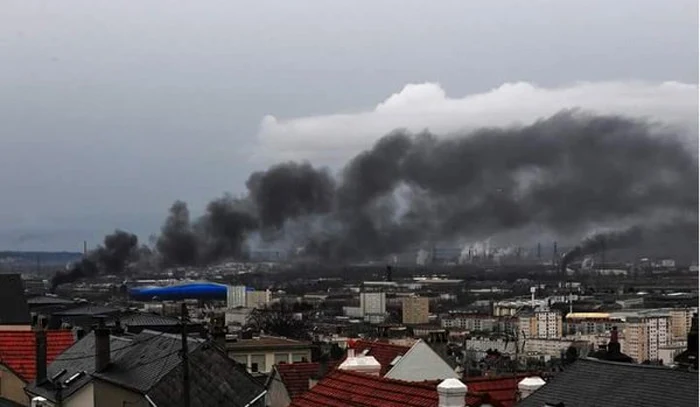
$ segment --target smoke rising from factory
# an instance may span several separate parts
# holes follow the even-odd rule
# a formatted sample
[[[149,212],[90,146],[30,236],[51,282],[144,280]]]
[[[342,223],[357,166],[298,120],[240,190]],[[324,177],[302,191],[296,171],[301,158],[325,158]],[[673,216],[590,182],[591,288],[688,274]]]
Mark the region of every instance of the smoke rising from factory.
[[[67,270],[57,272],[53,277],[51,281],[52,290],[59,285],[75,281],[79,279],[93,276],[102,271],[106,273],[119,275],[125,272],[126,267],[129,262],[137,260],[139,255],[146,255],[150,251],[146,248],[139,249],[137,236],[128,232],[120,230],[115,230],[114,232],[104,237],[103,245],[99,246],[85,255],[83,259],[76,263],[68,266]]]
[[[600,115],[575,110],[564,111],[530,125],[501,128],[488,127],[445,135],[395,131],[379,139],[374,146],[351,159],[335,178],[327,168],[317,168],[308,163],[288,162],[251,175],[247,183],[249,195],[239,200],[228,197],[211,202],[204,216],[192,223],[185,202],[175,202],[156,245],[165,265],[203,264],[227,257],[244,257],[255,241],[286,250],[302,247],[304,254],[327,260],[356,260],[386,256],[422,245],[466,239],[484,239],[492,235],[536,225],[558,235],[570,237],[585,235],[591,228],[613,222],[623,225],[653,225],[671,214],[696,223],[698,202],[698,158],[687,145],[687,134],[649,121],[613,115]],[[689,236],[677,236],[681,241]]]

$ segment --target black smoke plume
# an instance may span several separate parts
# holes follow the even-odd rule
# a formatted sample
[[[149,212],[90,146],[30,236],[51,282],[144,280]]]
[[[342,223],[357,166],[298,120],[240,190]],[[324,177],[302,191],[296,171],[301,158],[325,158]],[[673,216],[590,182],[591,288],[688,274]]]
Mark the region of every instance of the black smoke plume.
[[[193,227],[190,221],[190,215],[186,203],[181,201],[177,201],[170,207],[170,212],[161,230],[161,234],[157,241],[156,246],[159,253],[165,266],[184,265],[195,265],[197,262],[198,249],[197,240]]]
[[[115,230],[114,232],[104,237],[103,245],[90,252],[80,261],[71,265],[69,269],[65,271],[60,271],[55,274],[51,281],[51,290],[53,291],[58,285],[73,282],[82,278],[88,278],[96,275],[101,272],[120,275],[124,273],[129,262],[137,260],[139,256],[138,239],[136,235],[120,230]]]
[[[574,111],[566,111],[528,126],[505,128],[489,128],[438,137],[427,132],[415,135],[398,130],[382,138],[370,149],[350,160],[335,180],[326,169],[313,168],[310,164],[285,163],[252,175],[248,181],[249,196],[235,204],[225,203],[225,231],[214,231],[214,223],[203,232],[191,224],[184,203],[175,203],[157,246],[167,264],[196,264],[231,255],[243,256],[247,249],[244,242],[255,232],[270,244],[284,244],[286,249],[303,246],[304,253],[328,260],[343,261],[376,258],[413,249],[421,245],[483,238],[536,226],[555,235],[570,238],[586,234],[592,227],[614,223],[627,225],[652,224],[663,214],[693,214],[691,221],[697,222],[698,194],[698,159],[673,131],[646,121],[614,116],[600,116]],[[198,254],[202,247],[215,247],[213,254]],[[213,219],[210,209],[205,218]]]
[[[582,257],[608,251],[613,251],[634,246],[646,246],[650,242],[661,241],[671,236],[677,239],[685,239],[689,245],[698,246],[698,221],[679,220],[669,224],[661,224],[652,226],[640,225],[635,225],[626,229],[613,231],[605,233],[598,233],[585,239],[562,257],[560,266],[561,272],[565,273],[569,264]],[[674,249],[670,248],[664,248],[665,253]],[[654,248],[644,247],[650,251]]]

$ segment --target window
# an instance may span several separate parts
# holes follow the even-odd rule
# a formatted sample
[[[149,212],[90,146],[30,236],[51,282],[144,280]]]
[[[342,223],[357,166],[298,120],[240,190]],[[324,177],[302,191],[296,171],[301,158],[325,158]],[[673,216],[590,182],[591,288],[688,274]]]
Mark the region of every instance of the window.
[[[307,360],[307,356],[306,353],[293,353],[292,356],[292,360],[294,363],[298,362],[302,362]]]
[[[286,353],[279,353],[274,355],[275,359],[275,364],[278,365],[281,363],[288,363],[289,361],[288,354]]]
[[[264,354],[260,354],[256,355],[251,355],[251,372],[267,372],[266,362]]]

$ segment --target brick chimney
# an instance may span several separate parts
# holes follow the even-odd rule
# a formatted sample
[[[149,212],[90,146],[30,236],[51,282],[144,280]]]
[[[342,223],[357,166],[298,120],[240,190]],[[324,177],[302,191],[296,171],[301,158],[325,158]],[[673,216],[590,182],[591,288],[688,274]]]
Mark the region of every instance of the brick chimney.
[[[105,325],[104,318],[99,318],[98,326],[94,329],[95,339],[95,371],[98,372],[104,371],[108,366],[110,362],[110,334],[109,330]]]
[[[39,326],[35,327],[35,338],[36,352],[35,356],[36,378],[36,383],[39,384],[44,383],[47,379],[47,355],[46,332],[44,329]]]
[[[466,385],[459,380],[454,378],[449,378],[441,382],[437,387],[438,394],[439,398],[438,407],[465,407],[467,393],[468,389]]]

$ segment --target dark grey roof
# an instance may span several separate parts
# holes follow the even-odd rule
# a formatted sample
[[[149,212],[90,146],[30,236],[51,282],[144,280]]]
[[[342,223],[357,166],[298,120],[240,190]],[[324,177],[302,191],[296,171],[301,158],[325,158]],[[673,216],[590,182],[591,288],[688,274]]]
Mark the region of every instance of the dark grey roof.
[[[21,278],[19,274],[0,274],[0,325],[27,325],[31,324],[31,319],[28,305],[24,293],[24,287]]]
[[[95,316],[115,314],[119,312],[120,310],[116,308],[107,307],[90,305],[81,306],[63,311],[55,312],[54,315],[67,317],[72,316]]]
[[[51,378],[64,369],[67,371],[60,379],[64,381],[75,374],[81,372],[86,372],[86,374],[66,387],[63,391],[64,397],[68,397],[78,390],[84,385],[92,380],[91,374],[95,372],[95,359],[94,332],[91,332],[82,339],[69,348],[56,358],[47,368],[47,377]],[[111,336],[110,340],[111,360],[119,360],[123,354],[127,352],[132,343],[131,338],[123,338]],[[32,393],[36,394],[51,400],[55,400],[55,395],[51,386],[49,385],[36,386],[36,383],[30,383],[26,389]]]
[[[36,296],[27,299],[27,303],[31,306],[48,305],[66,305],[75,304],[76,302],[72,300],[57,297],[49,296]]]
[[[673,407],[698,406],[698,374],[690,372],[663,367],[604,361],[592,359],[580,359],[562,372],[557,374],[551,381],[516,405],[522,407],[540,407],[562,403],[567,407],[591,407],[660,406]]]
[[[95,378],[126,388],[138,393],[147,394],[159,405],[176,406],[181,403],[182,380],[180,351],[182,341],[178,335],[145,330],[132,338],[110,336],[111,364],[104,372],[94,372],[94,332],[92,332],[57,358],[48,368],[49,378],[64,369],[68,370],[62,377],[63,381],[79,371],[87,373],[63,390],[64,397],[68,397],[84,385]],[[192,405],[207,407],[223,405],[237,405],[235,400],[245,400],[241,405],[245,405],[264,389],[260,384],[256,387],[250,384],[253,380],[248,373],[242,370],[222,353],[204,344],[202,340],[189,338],[189,353],[192,361]],[[55,401],[55,395],[48,385],[38,386],[31,384],[26,388],[30,392]]]
[[[179,319],[150,313],[134,313],[120,317],[120,323],[125,326],[176,326],[180,324]]]
[[[245,406],[265,391],[264,386],[253,378],[244,368],[230,359],[222,352],[211,346],[204,344],[190,354],[191,402],[192,406],[213,407],[222,407],[226,406],[239,407]],[[179,365],[148,393],[156,405],[177,407],[182,406],[182,365]],[[250,407],[265,407],[265,397],[261,397]]]

